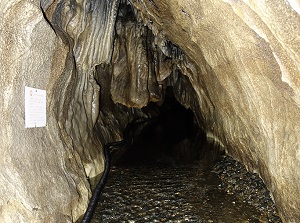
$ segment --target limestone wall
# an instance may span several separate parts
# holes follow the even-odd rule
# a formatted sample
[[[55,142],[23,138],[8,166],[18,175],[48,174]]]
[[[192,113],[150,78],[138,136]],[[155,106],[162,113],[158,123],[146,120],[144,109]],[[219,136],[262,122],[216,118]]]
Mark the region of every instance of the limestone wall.
[[[21,0],[17,1],[1,1],[0,6],[0,67],[1,71],[0,80],[0,107],[1,111],[0,120],[1,125],[0,132],[1,169],[0,174],[0,222],[74,222],[85,212],[90,194],[90,187],[87,177],[92,178],[100,174],[103,168],[103,160],[101,156],[101,149],[93,148],[94,144],[92,134],[89,128],[92,122],[92,107],[89,111],[83,106],[82,87],[86,82],[81,82],[81,76],[76,72],[73,52],[70,48],[69,42],[54,30],[47,21],[43,12],[39,1],[32,1]],[[25,128],[25,120],[24,97],[25,86],[47,90],[47,126],[40,128]],[[91,149],[84,152],[83,147],[89,145]],[[50,6],[44,2],[42,6],[46,7]]]
[[[123,28],[121,23],[116,26],[117,34],[115,39],[115,21],[119,1],[24,0],[1,0],[0,5],[0,111],[0,152],[0,222],[74,222],[84,213],[90,193],[89,182],[93,185],[103,170],[102,142],[120,140],[120,128],[124,127],[130,115],[140,113],[138,109],[120,109],[109,101],[110,105],[99,103],[101,89],[100,82],[108,85],[112,83],[111,89],[105,85],[103,94],[108,99],[112,93],[114,100],[128,106],[143,107],[150,101],[161,100],[162,84],[175,84],[169,76],[176,68],[188,78],[176,83],[176,95],[179,101],[187,107],[191,107],[196,114],[199,123],[207,133],[209,138],[213,138],[226,149],[229,154],[240,160],[251,170],[259,173],[272,193],[283,220],[287,222],[300,222],[300,190],[300,151],[299,147],[300,117],[300,75],[299,40],[300,27],[299,4],[296,0],[280,1],[258,0],[254,1],[216,0],[197,1],[166,0],[156,1],[132,0],[139,23],[134,25],[129,20]],[[25,86],[47,90],[47,127],[25,129],[24,92]],[[178,53],[179,47],[167,46],[167,39],[179,46],[182,51]],[[154,35],[148,34],[142,23],[150,28]],[[160,56],[173,60],[162,63]],[[145,41],[152,46],[145,50]],[[129,88],[121,89],[125,81]],[[122,76],[125,69],[127,77]],[[161,50],[154,53],[153,49]]]
[[[282,217],[285,222],[299,222],[300,190],[300,175],[298,170],[300,166],[299,132],[300,128],[300,81],[300,41],[299,37],[300,29],[299,1],[262,0],[252,1],[216,0],[198,1],[194,0],[188,1],[137,1],[133,0],[134,5],[142,12],[143,21],[159,34],[177,44],[189,58],[192,63],[185,64],[183,71],[189,78],[197,94],[197,102],[195,107],[199,107],[198,114],[203,126],[208,134],[226,147],[229,154],[240,160],[251,170],[259,173],[271,191]]]
[[[52,111],[58,108],[53,103],[53,85],[65,69],[65,63],[68,59],[68,47],[57,37],[52,29],[45,20],[39,6],[38,2],[22,1],[1,1],[0,6],[1,10],[0,31],[0,68],[1,72],[0,79],[1,98],[0,105],[1,112],[0,121],[1,125],[0,132],[0,149],[1,153],[0,188],[0,222],[72,222],[84,209],[82,202],[87,203],[88,193],[86,187],[85,176],[80,163],[76,159],[77,154],[66,150],[62,142],[58,124]],[[47,108],[48,118],[47,126],[43,128],[25,128],[24,96],[25,86],[33,87],[47,90]]]

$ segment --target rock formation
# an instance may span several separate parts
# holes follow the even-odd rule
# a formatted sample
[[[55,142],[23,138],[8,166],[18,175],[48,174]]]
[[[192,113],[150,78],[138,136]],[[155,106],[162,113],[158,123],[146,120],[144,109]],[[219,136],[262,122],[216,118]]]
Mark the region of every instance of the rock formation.
[[[81,218],[87,206],[92,189],[103,170],[102,144],[122,138],[122,132],[128,123],[137,117],[152,117],[156,111],[146,106],[151,102],[162,103],[167,86],[172,86],[177,100],[183,105],[193,111],[199,126],[205,131],[208,138],[215,141],[230,155],[244,163],[249,170],[259,173],[271,192],[284,222],[300,222],[300,190],[300,144],[300,85],[299,81],[300,67],[300,4],[298,0],[275,1],[261,0],[208,0],[204,1],[154,0],[76,0],[5,0],[0,2],[0,87],[1,91],[0,110],[1,167],[0,174],[1,190],[0,207],[0,222],[75,222]],[[24,128],[24,91],[25,85],[47,90],[47,126],[43,128]]]

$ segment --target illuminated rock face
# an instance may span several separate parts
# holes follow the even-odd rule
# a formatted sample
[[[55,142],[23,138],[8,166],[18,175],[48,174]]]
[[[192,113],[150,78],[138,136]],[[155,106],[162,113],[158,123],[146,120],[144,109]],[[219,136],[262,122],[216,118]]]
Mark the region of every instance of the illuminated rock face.
[[[69,48],[56,35],[44,18],[39,6],[26,1],[1,1],[0,42],[0,66],[1,73],[0,77],[1,95],[0,108],[1,112],[0,119],[1,126],[0,130],[1,150],[0,191],[1,195],[0,202],[0,222],[71,222],[73,218],[77,218],[85,208],[84,204],[88,198],[88,190],[84,172],[77,161],[78,155],[66,149],[66,145],[60,140],[63,136],[55,116],[62,105],[56,103],[54,98],[56,86],[54,86],[59,80],[65,69],[65,61],[71,61],[68,55]],[[33,87],[47,90],[47,128],[37,128],[25,129],[24,115],[24,96],[25,86]],[[74,215],[69,211],[74,208]],[[82,195],[78,196],[77,191]]]
[[[298,171],[300,164],[300,149],[299,145],[300,115],[300,84],[299,80],[300,70],[300,42],[299,38],[300,28],[299,4],[295,1],[223,1],[219,0],[203,1],[162,1],[133,1],[135,5],[141,12],[145,22],[150,24],[156,32],[165,36],[180,47],[194,65],[194,69],[186,69],[183,73],[188,76],[197,95],[195,103],[200,109],[196,111],[206,132],[212,137],[224,145],[229,154],[240,160],[251,170],[259,173],[272,193],[282,217],[285,222],[299,222],[300,216],[298,209],[300,205],[300,175]]]
[[[1,153],[0,188],[0,222],[76,222],[84,212],[90,195],[89,181],[93,186],[103,169],[102,143],[122,139],[121,132],[129,121],[138,116],[151,116],[151,112],[140,109],[152,101],[162,101],[165,86],[174,86],[176,97],[183,105],[192,109],[196,115],[198,123],[207,133],[207,137],[216,141],[232,156],[241,161],[252,171],[258,172],[272,193],[282,218],[286,222],[300,222],[300,190],[300,150],[299,146],[300,118],[300,57],[300,29],[299,2],[295,0],[279,1],[189,0],[131,1],[138,20],[124,16],[121,8],[116,20],[119,1],[104,0],[100,1],[84,0],[77,1],[59,0],[5,0],[0,2],[0,95],[0,124]],[[24,129],[24,91],[25,85],[47,90],[47,126],[43,128]],[[129,109],[114,102],[135,108]]]
[[[69,47],[56,34],[44,18],[38,2],[20,1],[1,1],[0,43],[1,95],[0,107],[1,111],[0,120],[1,125],[0,132],[1,146],[0,197],[0,222],[73,222],[84,212],[89,196],[88,184],[83,167],[84,156],[80,157],[79,152],[75,151],[71,136],[67,134],[68,118],[68,108],[75,92],[70,82],[74,81],[73,70],[73,59],[69,53]],[[25,86],[47,90],[47,126],[43,128],[31,128],[25,129],[24,110],[24,96]],[[78,131],[74,125],[73,131]]]

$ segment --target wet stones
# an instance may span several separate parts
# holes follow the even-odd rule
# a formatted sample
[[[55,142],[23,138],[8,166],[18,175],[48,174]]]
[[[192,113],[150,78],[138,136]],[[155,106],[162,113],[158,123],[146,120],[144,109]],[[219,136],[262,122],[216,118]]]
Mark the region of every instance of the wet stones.
[[[270,222],[282,222],[279,216],[276,208],[268,190],[259,175],[254,173],[249,173],[243,165],[237,161],[228,156],[222,156],[220,160],[213,166],[212,172],[217,173],[221,180],[219,187],[225,191],[230,194],[234,194],[238,197],[244,202],[248,203],[252,205],[262,213],[264,214],[267,221]]]
[[[119,167],[113,167],[108,184],[104,191],[102,199],[98,204],[97,210],[94,221],[95,223],[100,221],[104,223],[131,222],[138,223],[151,222],[195,222],[199,223],[218,222],[245,222],[249,223],[270,222],[277,223],[281,222],[280,218],[276,215],[276,210],[272,201],[268,195],[268,192],[260,178],[247,172],[243,166],[239,163],[224,155],[220,161],[215,164],[213,168],[208,170],[200,163],[195,163],[178,167],[169,167],[165,165],[141,166]],[[232,182],[238,190],[234,190],[228,185]]]

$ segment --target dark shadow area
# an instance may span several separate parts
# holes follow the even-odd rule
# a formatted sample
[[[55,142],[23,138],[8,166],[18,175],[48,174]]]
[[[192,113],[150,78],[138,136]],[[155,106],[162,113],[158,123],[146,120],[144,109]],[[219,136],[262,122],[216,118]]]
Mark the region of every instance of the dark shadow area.
[[[158,111],[158,115],[150,118],[139,118],[134,120],[128,124],[123,133],[124,139],[127,141],[126,148],[121,152],[113,154],[113,165],[120,165],[131,166],[134,165],[151,165],[156,164],[176,166],[182,164],[199,160],[203,158],[209,161],[210,151],[214,151],[212,147],[208,146],[204,132],[200,130],[195,122],[193,112],[180,104],[175,98],[172,87],[168,87],[166,91],[165,100],[161,105],[154,103],[149,104],[149,106]]]

